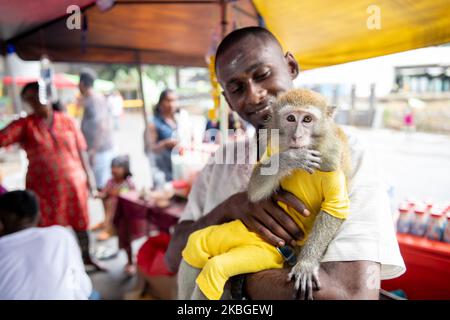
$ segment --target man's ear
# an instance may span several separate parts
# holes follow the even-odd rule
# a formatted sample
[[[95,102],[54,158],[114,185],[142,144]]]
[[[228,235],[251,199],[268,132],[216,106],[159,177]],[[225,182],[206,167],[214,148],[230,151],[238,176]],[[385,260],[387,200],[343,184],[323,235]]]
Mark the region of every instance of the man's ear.
[[[336,116],[337,110],[338,109],[337,106],[327,106],[326,113],[327,117],[332,118],[332,119]]]
[[[235,109],[230,102],[227,96],[225,91],[222,91],[221,93],[222,95],[225,99],[227,103],[231,109],[231,110],[236,111]]]
[[[298,75],[300,70],[300,69],[298,64],[291,52],[286,52],[285,57],[284,57],[286,61],[288,68],[290,74],[293,81]]]

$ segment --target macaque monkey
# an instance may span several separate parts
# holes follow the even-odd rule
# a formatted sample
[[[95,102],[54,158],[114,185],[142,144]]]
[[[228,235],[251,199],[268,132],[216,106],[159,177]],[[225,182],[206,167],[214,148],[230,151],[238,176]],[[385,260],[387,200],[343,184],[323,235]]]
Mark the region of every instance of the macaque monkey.
[[[295,290],[307,299],[312,299],[313,289],[320,289],[319,270],[319,265],[328,245],[334,237],[349,211],[349,203],[347,191],[350,168],[350,161],[348,145],[346,137],[342,130],[336,125],[333,119],[335,108],[328,106],[324,98],[311,90],[295,89],[287,92],[278,97],[274,107],[274,114],[267,129],[279,129],[279,144],[277,152],[263,160],[255,166],[249,182],[248,194],[250,201],[255,202],[268,198],[281,186],[298,196],[305,204],[311,213],[311,217],[302,219],[313,219],[309,230],[304,226],[300,226],[305,232],[306,240],[302,245],[295,264],[288,276],[288,281],[295,280]],[[302,189],[315,188],[327,185],[323,189],[322,199],[329,204],[325,206],[315,203],[311,203],[312,199],[305,199],[305,192],[298,194],[295,189]],[[261,174],[263,167],[273,161],[278,161],[278,170],[276,174],[268,175]],[[287,187],[282,186],[284,179],[290,179]],[[328,182],[328,177],[326,173],[330,173],[332,182]],[[303,171],[303,179],[298,170]]]
[[[300,298],[313,299],[313,289],[320,289],[318,272],[320,263],[326,249],[349,212],[349,202],[347,192],[347,180],[349,169],[349,153],[345,136],[333,120],[333,108],[328,107],[323,97],[309,90],[290,90],[277,98],[273,108],[274,112],[268,129],[279,129],[279,146],[273,141],[266,147],[265,156],[255,167],[249,182],[248,192],[249,200],[255,202],[268,198],[280,187],[292,193],[302,201],[311,213],[307,218],[282,203],[278,204],[295,221],[304,232],[306,238],[296,244],[301,248],[296,262],[288,276],[289,281],[295,278],[295,289],[300,292]],[[283,267],[284,263],[284,253],[291,249],[286,246],[276,248],[262,239],[259,235],[251,231],[239,219],[224,224],[211,226],[194,232],[190,235],[185,248],[182,253],[183,258],[178,273],[178,298],[183,299],[223,299],[225,285],[229,278],[236,275]],[[266,165],[278,161],[278,170],[267,174]]]

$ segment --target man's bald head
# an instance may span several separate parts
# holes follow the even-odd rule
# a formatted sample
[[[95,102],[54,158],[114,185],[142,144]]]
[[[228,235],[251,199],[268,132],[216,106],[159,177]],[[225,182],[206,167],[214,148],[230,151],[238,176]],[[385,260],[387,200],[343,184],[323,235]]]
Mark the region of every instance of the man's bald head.
[[[271,117],[272,110],[272,103],[278,94],[287,90],[293,86],[293,80],[298,74],[298,65],[291,53],[283,53],[280,43],[268,30],[258,27],[248,27],[233,31],[224,38],[217,50],[215,64],[217,79],[223,89],[223,94],[231,109],[235,111],[245,120],[249,122],[256,128],[263,127]]]
[[[281,44],[279,42],[271,32],[264,28],[252,26],[239,29],[233,31],[223,38],[217,49],[215,58],[216,64],[215,68],[217,73],[217,66],[221,56],[230,48],[239,44],[242,42],[247,41],[251,38],[259,40],[266,45],[272,45],[278,48],[281,55],[283,55]]]

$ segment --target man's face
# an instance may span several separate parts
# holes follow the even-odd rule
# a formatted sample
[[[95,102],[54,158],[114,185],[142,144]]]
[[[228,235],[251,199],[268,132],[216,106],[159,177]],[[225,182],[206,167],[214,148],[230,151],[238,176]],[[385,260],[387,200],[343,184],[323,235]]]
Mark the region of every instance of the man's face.
[[[219,58],[217,62],[217,77],[224,91],[223,93],[230,107],[240,115],[245,120],[249,122],[256,128],[260,128],[266,126],[272,115],[272,104],[278,94],[287,90],[293,86],[293,81],[298,73],[298,66],[293,56],[289,53],[283,55],[282,51],[275,43],[254,37],[247,37],[227,49]]]
[[[86,95],[87,91],[87,88],[80,80],[78,87],[81,94],[81,95],[85,96],[83,95]]]

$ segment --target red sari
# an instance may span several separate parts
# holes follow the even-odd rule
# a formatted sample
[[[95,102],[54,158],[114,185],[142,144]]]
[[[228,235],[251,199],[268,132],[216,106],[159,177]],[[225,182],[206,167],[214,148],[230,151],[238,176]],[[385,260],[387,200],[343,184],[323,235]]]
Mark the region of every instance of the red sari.
[[[53,111],[53,122],[50,127],[46,124],[45,120],[35,115],[19,119],[0,131],[0,147],[15,143],[19,143],[26,152],[29,163],[26,179],[26,188],[32,190],[39,196],[41,217],[39,225],[43,227],[54,225],[70,226],[77,231],[83,231],[87,230],[89,223],[87,204],[88,196],[87,178],[83,167],[79,151],[86,150],[86,143],[82,134],[72,119],[63,113]]]

